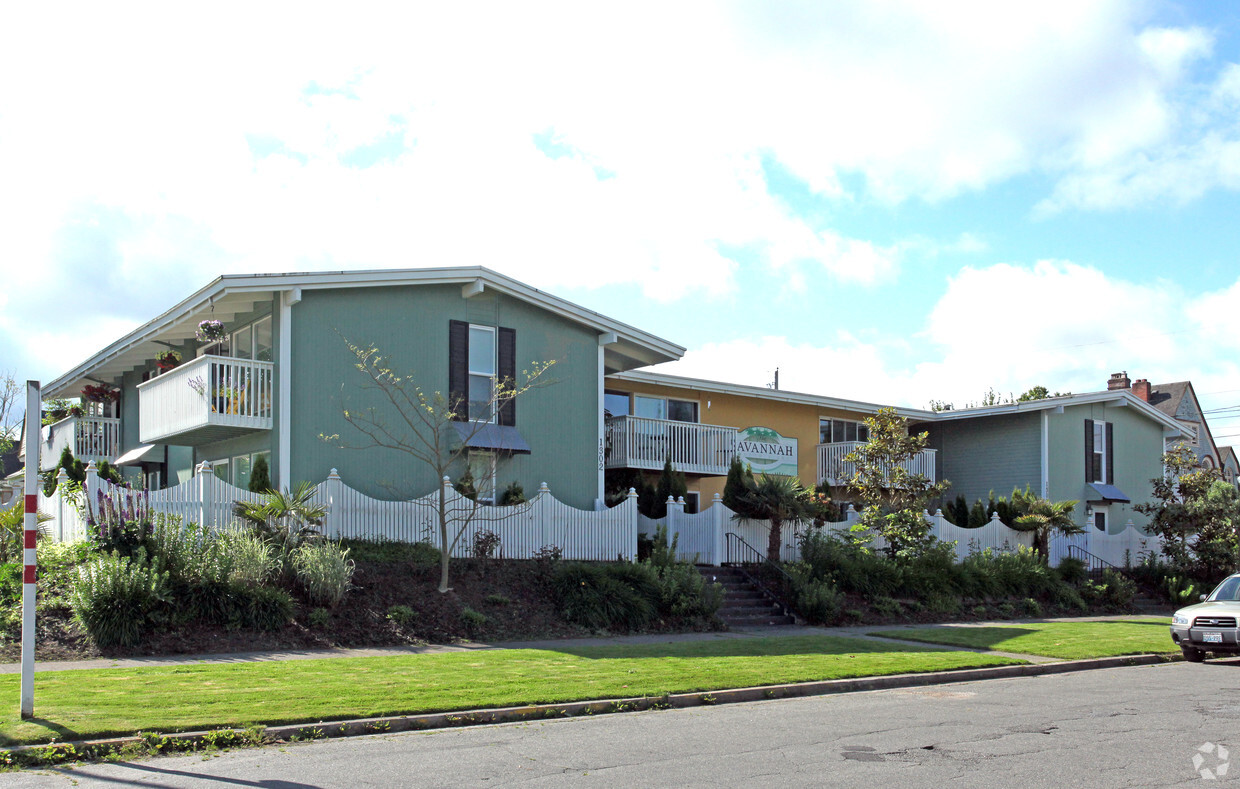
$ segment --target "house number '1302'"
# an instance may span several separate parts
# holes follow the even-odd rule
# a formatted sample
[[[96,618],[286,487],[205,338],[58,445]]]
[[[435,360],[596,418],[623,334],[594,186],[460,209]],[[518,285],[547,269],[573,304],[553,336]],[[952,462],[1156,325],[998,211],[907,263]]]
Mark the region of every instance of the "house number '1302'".
[[[604,470],[604,440],[600,437],[598,444],[598,470]]]

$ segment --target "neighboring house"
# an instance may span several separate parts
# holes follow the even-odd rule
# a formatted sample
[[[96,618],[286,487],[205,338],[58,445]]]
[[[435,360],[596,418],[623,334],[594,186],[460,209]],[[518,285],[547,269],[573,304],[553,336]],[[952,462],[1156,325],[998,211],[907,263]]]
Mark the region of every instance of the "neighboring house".
[[[1121,389],[1000,405],[939,412],[925,422],[910,425],[910,430],[929,432],[930,446],[938,450],[940,476],[952,482],[948,497],[963,495],[970,504],[976,499],[986,499],[992,490],[997,496],[1009,496],[1013,489],[1028,487],[1048,500],[1078,500],[1075,520],[1112,533],[1122,530],[1129,519],[1142,528],[1148,518],[1134,511],[1132,505],[1152,500],[1152,480],[1161,476],[1164,442],[1180,435],[1180,424],[1127,389]]]
[[[1240,487],[1240,461],[1234,448],[1230,446],[1217,447],[1220,459],[1220,467],[1224,479],[1231,484]]]
[[[757,473],[797,475],[806,486],[824,482],[838,486],[852,472],[842,462],[843,457],[869,438],[864,420],[874,415],[882,405],[809,394],[682,377],[641,370],[608,375],[604,400],[607,429],[605,460],[606,469],[638,469],[655,477],[668,457],[687,476],[687,511],[708,506],[715,493],[722,493],[731,459],[738,455]],[[935,453],[929,449],[911,463],[911,470],[935,479]],[[933,418],[931,412],[899,408],[896,413],[912,419]]]
[[[684,348],[481,267],[240,276],[223,276],[43,387],[43,397],[75,397],[86,383],[108,384],[122,390],[115,414],[72,417],[52,426],[44,443],[43,467],[55,463],[46,451],[68,445],[83,459],[108,459],[154,488],[184,482],[201,461],[212,461],[216,474],[243,488],[258,457],[267,457],[273,483],[285,488],[299,480],[321,481],[334,467],[351,487],[378,498],[413,497],[435,489],[434,473],[406,455],[391,449],[349,450],[338,445],[362,442],[363,436],[343,419],[342,409],[376,406],[394,420],[397,412],[361,387],[366,382],[344,340],[376,348],[428,394],[469,398],[499,378],[517,376],[534,362],[556,361],[543,385],[525,394],[471,442],[470,466],[500,489],[515,481],[531,496],[544,481],[562,502],[590,508],[603,496],[603,376],[680,358]],[[194,337],[199,321],[222,320],[228,337],[204,348]],[[182,353],[182,364],[165,372],[156,368],[155,354],[171,348]],[[340,443],[322,439],[339,433]]]
[[[1170,449],[1179,444],[1185,444],[1193,450],[1201,467],[1209,469],[1220,469],[1220,457],[1211,432],[1202,411],[1191,382],[1185,381],[1161,384],[1151,384],[1145,379],[1129,380],[1127,372],[1113,374],[1108,382],[1108,391],[1130,389],[1136,396],[1178,422],[1183,428],[1183,435],[1168,438],[1166,449]]]

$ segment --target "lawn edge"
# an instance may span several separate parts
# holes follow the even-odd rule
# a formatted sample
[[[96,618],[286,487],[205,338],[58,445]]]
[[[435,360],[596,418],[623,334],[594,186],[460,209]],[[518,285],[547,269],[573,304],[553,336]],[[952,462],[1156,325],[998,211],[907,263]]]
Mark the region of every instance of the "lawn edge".
[[[851,678],[670,694],[656,697],[630,697],[430,713],[260,726],[266,744],[403,732],[424,731],[480,725],[529,722],[572,717],[762,701],[1044,675],[1120,667],[1151,665],[1182,660],[1178,654],[1143,654],[1030,664],[1023,664]],[[145,742],[141,735],[32,744],[0,748],[7,761],[28,762],[31,756],[52,757],[51,761],[80,758],[87,754],[96,759]],[[219,732],[247,733],[245,727],[173,733],[165,736],[187,750],[211,744]],[[56,750],[66,753],[64,757],[55,758]]]

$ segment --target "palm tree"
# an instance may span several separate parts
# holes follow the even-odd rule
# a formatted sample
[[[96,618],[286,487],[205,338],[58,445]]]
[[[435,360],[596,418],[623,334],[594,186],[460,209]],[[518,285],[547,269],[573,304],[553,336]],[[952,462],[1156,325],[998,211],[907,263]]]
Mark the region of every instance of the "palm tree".
[[[748,517],[759,519],[769,519],[771,524],[768,537],[767,556],[770,561],[779,562],[782,543],[782,524],[787,521],[805,518],[811,515],[810,493],[796,477],[767,475],[762,475],[739,496]]]
[[[261,501],[237,501],[234,505],[234,515],[251,524],[256,535],[276,548],[286,573],[289,571],[292,554],[303,544],[320,536],[317,527],[321,526],[328,509],[326,505],[313,502],[317,487],[306,481],[302,481],[291,491],[268,490]]]
[[[1018,494],[1014,492],[1013,503],[1023,514],[1016,517],[1011,525],[1016,530],[1034,532],[1034,549],[1044,563],[1049,563],[1049,543],[1052,533],[1067,535],[1083,533],[1083,529],[1075,523],[1073,517],[1075,508],[1078,502],[1073,500],[1054,502],[1028,493]]]

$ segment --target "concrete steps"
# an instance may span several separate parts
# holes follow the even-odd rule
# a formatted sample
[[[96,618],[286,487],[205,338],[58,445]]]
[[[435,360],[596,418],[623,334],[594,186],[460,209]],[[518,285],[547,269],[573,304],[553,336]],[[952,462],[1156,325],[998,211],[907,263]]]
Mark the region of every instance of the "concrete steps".
[[[698,567],[708,584],[716,581],[724,587],[724,600],[717,616],[732,629],[794,624],[794,617],[784,614],[782,608],[774,603],[760,590],[753,586],[738,568],[726,567]]]

